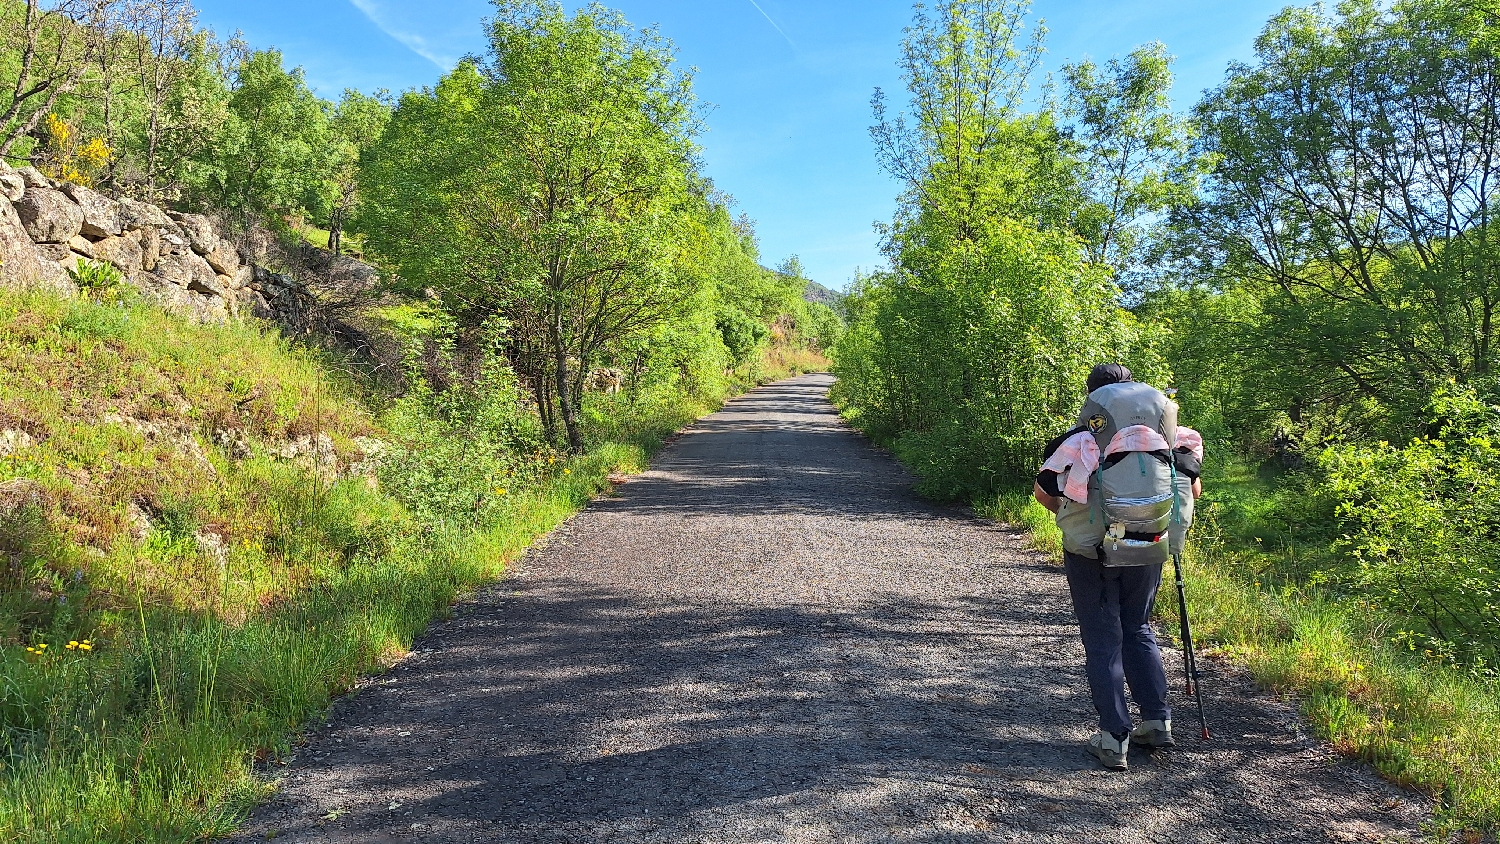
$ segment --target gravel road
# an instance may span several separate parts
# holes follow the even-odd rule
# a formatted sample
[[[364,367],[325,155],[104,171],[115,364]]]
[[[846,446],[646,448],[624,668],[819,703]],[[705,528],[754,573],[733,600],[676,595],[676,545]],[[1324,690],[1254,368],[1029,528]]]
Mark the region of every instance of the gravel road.
[[[1430,807],[1307,737],[1293,708],[1254,690],[1242,672],[1215,660],[1204,665],[1216,740],[1202,744],[1190,727],[1189,702],[1177,699],[1182,744],[1175,752],[1133,753],[1129,773],[1103,772],[1082,749],[1095,724],[1082,671],[1083,656],[1060,569],[1027,549],[1021,533],[915,497],[904,469],[843,425],[824,397],[832,378],[812,374],[755,390],[693,425],[657,456],[653,468],[579,514],[523,559],[514,575],[458,607],[456,617],[433,625],[399,666],[344,698],[284,770],[279,793],[257,811],[236,840],[302,842],[850,842],[1283,842],[1416,840]],[[1173,650],[1168,675],[1181,672]]]

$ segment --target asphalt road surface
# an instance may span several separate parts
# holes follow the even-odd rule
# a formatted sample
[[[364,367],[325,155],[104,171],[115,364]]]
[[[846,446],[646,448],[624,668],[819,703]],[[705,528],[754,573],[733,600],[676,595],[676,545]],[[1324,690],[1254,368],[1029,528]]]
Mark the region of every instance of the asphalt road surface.
[[[657,457],[651,470],[589,507],[525,556],[515,572],[430,629],[396,668],[343,698],[280,775],[281,789],[246,824],[239,840],[297,842],[852,842],[1287,842],[1416,840],[1430,807],[1307,737],[1293,706],[1255,690],[1240,670],[1205,659],[1215,741],[1198,741],[1189,701],[1177,700],[1180,747],[1172,752],[1133,752],[1128,773],[1101,771],[1082,747],[1096,725],[1082,672],[1083,656],[1060,568],[1030,551],[1019,532],[916,497],[906,471],[843,424],[824,397],[832,378],[812,374],[757,389],[690,427]],[[1169,651],[1169,677],[1180,673],[1179,653]]]

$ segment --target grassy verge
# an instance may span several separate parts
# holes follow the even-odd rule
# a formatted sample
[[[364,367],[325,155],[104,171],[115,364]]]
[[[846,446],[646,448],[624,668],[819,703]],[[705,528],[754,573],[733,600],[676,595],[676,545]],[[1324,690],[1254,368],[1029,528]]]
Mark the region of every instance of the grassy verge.
[[[1317,733],[1345,755],[1369,763],[1389,780],[1432,796],[1437,804],[1431,831],[1438,840],[1491,841],[1500,829],[1500,693],[1493,682],[1464,673],[1399,643],[1391,634],[1398,626],[1362,601],[1320,584],[1319,572],[1335,564],[1325,526],[1296,523],[1279,516],[1276,497],[1287,493],[1242,464],[1219,467],[1205,479],[1206,492],[1185,558],[1195,633],[1204,649],[1246,665],[1258,683],[1276,692],[1295,696]],[[976,503],[979,514],[1028,528],[1037,549],[1060,558],[1060,537],[1048,513],[1019,490]],[[1165,631],[1176,631],[1176,601],[1158,602]]]
[[[8,695],[7,725],[31,724],[31,748],[14,747],[0,783],[0,839],[24,842],[189,841],[228,833],[266,786],[253,775],[253,762],[286,753],[296,729],[324,710],[331,697],[351,687],[359,676],[382,668],[404,653],[415,636],[461,594],[501,575],[507,562],[602,490],[611,471],[633,471],[645,464],[640,447],[610,446],[565,465],[565,471],[514,498],[486,530],[398,538],[384,553],[357,560],[272,608],[238,623],[159,605],[140,605],[138,628],[121,626],[84,654],[55,646],[39,660],[9,648],[3,668]]]
[[[130,300],[88,303],[0,291],[0,559],[10,563],[0,574],[0,840],[23,842],[187,842],[227,834],[265,789],[253,766],[287,753],[299,727],[324,711],[330,699],[402,655],[416,635],[459,596],[501,575],[509,561],[607,487],[610,473],[637,471],[671,431],[717,405],[723,391],[693,397],[665,390],[632,404],[614,396],[597,406],[587,455],[569,459],[538,443],[502,372],[483,397],[413,395],[382,407],[321,358],[253,325],[197,326]],[[767,361],[752,380],[789,375],[786,364]]]
[[[1024,527],[1028,532],[1032,546],[1060,564],[1062,557],[1062,536],[1056,525],[1053,514],[1036,502],[1029,490],[1016,489],[1002,492],[996,495],[976,501],[973,506],[978,515],[1000,522]]]

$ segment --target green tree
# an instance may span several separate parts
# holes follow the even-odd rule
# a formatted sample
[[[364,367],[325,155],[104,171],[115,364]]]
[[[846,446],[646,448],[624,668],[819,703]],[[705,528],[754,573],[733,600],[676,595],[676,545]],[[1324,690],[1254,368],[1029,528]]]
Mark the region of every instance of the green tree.
[[[378,142],[390,118],[392,108],[388,94],[383,91],[369,97],[355,90],[347,89],[332,116],[327,151],[329,177],[320,211],[329,231],[328,248],[338,254],[342,252],[344,228],[357,210],[361,156]]]
[[[1258,303],[1255,327],[1262,364],[1286,375],[1286,406],[1362,415],[1392,438],[1411,432],[1435,385],[1450,381],[1493,389],[1500,282],[1497,267],[1494,184],[1500,175],[1500,56],[1496,17],[1477,4],[1442,0],[1407,0],[1390,6],[1359,0],[1328,11],[1320,7],[1286,10],[1275,16],[1258,39],[1256,64],[1233,66],[1228,80],[1197,108],[1204,152],[1212,164],[1203,201],[1180,217],[1192,234],[1184,251],[1196,257],[1196,275],[1251,292]]]
[[[56,108],[60,100],[89,79],[114,27],[114,19],[122,4],[117,0],[0,0],[0,157],[11,156],[19,143],[37,129],[44,117]]]
[[[1155,351],[1156,335],[1119,308],[1111,268],[1092,259],[1079,227],[1098,217],[1087,189],[1086,168],[1048,103],[1035,113],[1022,111],[1041,50],[1041,26],[1025,37],[1025,0],[949,1],[930,11],[919,8],[904,45],[902,62],[913,113],[891,119],[877,93],[874,135],[882,164],[906,186],[895,219],[883,230],[891,271],[859,280],[849,298],[849,329],[834,350],[837,396],[857,422],[879,438],[888,439],[922,477],[926,491],[948,496],[976,493],[1023,478],[1033,471],[1042,443],[1071,424],[1089,367],[1103,359],[1126,359],[1145,378],[1161,379],[1166,370]]]
[[[236,217],[243,222],[297,212],[315,198],[328,179],[329,119],[330,105],[316,97],[306,86],[301,69],[285,70],[280,52],[264,49],[247,55],[235,70],[232,90],[227,102],[227,118],[213,143],[199,154],[192,190],[196,201]]]
[[[539,391],[539,403],[555,407],[570,448],[583,450],[578,408],[588,370],[605,350],[668,319],[695,298],[690,275],[676,271],[686,237],[685,213],[701,202],[693,191],[695,109],[690,76],[674,71],[670,45],[652,30],[636,31],[618,13],[591,4],[570,18],[559,3],[497,1],[489,54],[483,62],[464,62],[433,91],[404,96],[361,184],[372,208],[360,218],[371,249],[393,262],[410,282],[434,288],[474,330],[503,325],[513,360]]]
[[[1192,163],[1188,153],[1191,136],[1188,122],[1172,113],[1169,93],[1172,85],[1171,58],[1160,42],[1139,47],[1123,59],[1112,59],[1102,68],[1090,61],[1064,66],[1062,74],[1066,83],[1065,115],[1073,122],[1072,133],[1082,165],[1083,189],[1093,204],[1078,216],[1077,229],[1087,240],[1090,260],[1109,265],[1119,278],[1137,266],[1150,229],[1164,210],[1187,204],[1193,197]]]

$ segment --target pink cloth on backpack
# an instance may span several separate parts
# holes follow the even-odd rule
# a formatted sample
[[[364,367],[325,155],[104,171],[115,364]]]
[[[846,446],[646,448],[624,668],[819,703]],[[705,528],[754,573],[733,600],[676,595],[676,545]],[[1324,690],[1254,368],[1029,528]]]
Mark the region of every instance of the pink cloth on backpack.
[[[1053,471],[1065,480],[1059,486],[1066,497],[1081,504],[1087,504],[1089,478],[1099,466],[1101,457],[1095,437],[1090,431],[1082,431],[1066,439],[1041,467],[1042,471]],[[1114,436],[1104,452],[1104,456],[1123,451],[1148,451],[1167,450],[1167,443],[1161,434],[1148,426],[1138,425],[1123,429]],[[1187,448],[1199,461],[1203,460],[1203,444],[1201,435],[1193,429],[1179,426],[1177,430],[1177,449]]]
[[[1059,447],[1043,464],[1042,471],[1052,471],[1066,478],[1060,487],[1066,497],[1079,503],[1087,504],[1089,476],[1098,468],[1100,456],[1097,443],[1092,433],[1083,431],[1068,438]]]
[[[1204,457],[1204,446],[1201,434],[1193,429],[1181,426],[1177,427],[1176,445],[1177,450],[1187,449],[1200,463]]]
[[[1105,457],[1118,452],[1139,452],[1164,451],[1168,450],[1168,445],[1162,434],[1147,425],[1133,425],[1118,431],[1104,451]]]

